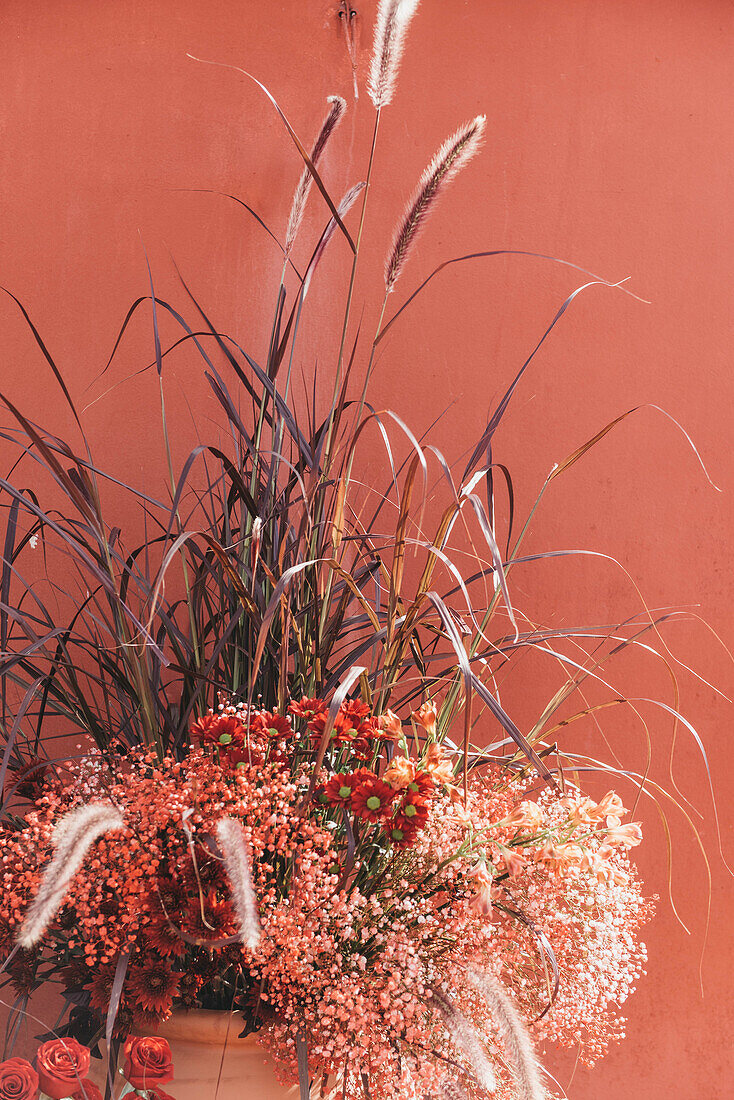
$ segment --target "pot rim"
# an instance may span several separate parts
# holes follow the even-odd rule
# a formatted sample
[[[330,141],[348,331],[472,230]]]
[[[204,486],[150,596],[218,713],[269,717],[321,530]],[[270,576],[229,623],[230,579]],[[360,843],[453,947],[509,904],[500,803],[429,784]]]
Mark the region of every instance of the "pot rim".
[[[158,1025],[156,1032],[162,1039],[182,1040],[191,1043],[227,1045],[236,1043],[241,1050],[244,1045],[259,1047],[257,1032],[239,1039],[241,1018],[226,1010],[186,1009],[175,1009],[169,1018]]]

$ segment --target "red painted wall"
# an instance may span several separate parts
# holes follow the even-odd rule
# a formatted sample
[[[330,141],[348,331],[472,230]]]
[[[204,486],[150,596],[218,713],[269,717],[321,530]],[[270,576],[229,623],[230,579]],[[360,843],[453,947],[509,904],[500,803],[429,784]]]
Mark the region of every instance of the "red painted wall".
[[[731,369],[732,101],[734,10],[729,0],[473,0],[424,0],[410,36],[396,103],[385,112],[357,304],[371,332],[379,302],[381,264],[393,224],[428,157],[455,125],[482,110],[488,114],[486,150],[445,197],[394,295],[398,302],[442,259],[481,248],[517,248],[563,257],[614,280],[626,277],[647,305],[609,288],[593,287],[578,299],[529,372],[497,439],[497,457],[512,467],[523,514],[550,468],[622,411],[648,402],[662,407],[690,431],[722,492],[712,490],[683,437],[669,420],[649,408],[636,413],[551,489],[531,540],[534,549],[587,548],[612,555],[632,574],[649,607],[684,606],[692,617],[665,630],[670,651],[728,696],[734,688],[731,659],[712,631],[731,644],[734,374]],[[183,305],[169,251],[223,330],[237,333],[256,356],[264,351],[280,264],[264,236],[229,199],[181,190],[205,187],[238,194],[282,233],[300,163],[259,89],[237,74],[187,61],[186,52],[244,66],[268,83],[304,139],[315,133],[329,92],[346,95],[351,107],[324,173],[337,194],[363,175],[373,117],[366,95],[352,103],[350,69],[333,2],[310,0],[3,0],[1,20],[0,280],[26,303],[82,405],[94,445],[121,475],[151,489],[161,484],[163,461],[154,377],[127,378],[150,358],[152,340],[142,314],[109,375],[97,381],[126,308],[146,287],[142,244],[149,253],[159,295]],[[650,891],[664,895],[649,941],[649,976],[628,1006],[629,1038],[592,1073],[578,1070],[570,1085],[573,1057],[555,1062],[572,1098],[611,1100],[631,1091],[650,1100],[724,1099],[734,1094],[731,912],[733,885],[718,856],[705,769],[689,735],[679,730],[674,763],[681,789],[704,814],[702,829],[713,874],[711,921],[705,950],[707,880],[703,861],[680,815],[673,813],[675,902],[691,934],[678,926],[666,901],[665,837],[651,804],[644,808],[648,840],[639,857]],[[423,430],[439,411],[447,410],[432,437],[452,459],[467,450],[488,411],[580,276],[544,261],[511,257],[455,268],[439,277],[382,346],[372,397]],[[640,597],[622,570],[607,560],[584,558],[516,573],[515,598],[537,622],[606,622],[640,613]],[[72,430],[47,372],[9,300],[0,304],[3,389],[38,420]],[[732,861],[731,705],[712,688],[680,669],[683,709],[707,744],[722,821],[723,847]],[[328,372],[336,338],[322,320],[343,285],[347,250],[338,242],[324,266],[301,342],[304,369]],[[172,355],[167,373],[169,409],[183,456],[195,438],[189,408],[217,419],[192,357]],[[534,719],[557,674],[528,662],[528,676],[517,675],[504,700],[523,723]],[[644,657],[613,670],[627,693],[673,700],[662,664]],[[603,731],[630,766],[644,766],[644,733],[631,714],[618,710]],[[673,731],[670,715],[641,703],[654,743],[654,775],[664,780]],[[355,0],[360,22],[360,83],[369,50],[375,0]],[[590,729],[570,732],[568,744],[600,752],[599,736]],[[317,198],[311,204],[307,229],[319,229],[325,216]]]

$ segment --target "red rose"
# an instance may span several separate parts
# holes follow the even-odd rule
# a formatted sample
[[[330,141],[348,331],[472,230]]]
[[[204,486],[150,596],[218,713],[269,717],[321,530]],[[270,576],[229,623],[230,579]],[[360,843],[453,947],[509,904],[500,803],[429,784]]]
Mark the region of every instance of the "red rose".
[[[98,1086],[88,1079],[80,1083],[76,1090],[71,1095],[70,1100],[103,1100],[103,1096]]]
[[[166,1040],[159,1037],[152,1036],[148,1037],[129,1037],[124,1046],[125,1061],[123,1074],[127,1081],[136,1089],[151,1089],[171,1081],[174,1075],[170,1046]]]
[[[70,1096],[88,1074],[90,1066],[90,1050],[71,1038],[48,1040],[39,1047],[36,1057],[36,1063],[41,1091],[54,1100],[59,1100]]]
[[[15,1057],[0,1063],[0,1100],[37,1100],[39,1089],[39,1078],[33,1067],[26,1059]]]

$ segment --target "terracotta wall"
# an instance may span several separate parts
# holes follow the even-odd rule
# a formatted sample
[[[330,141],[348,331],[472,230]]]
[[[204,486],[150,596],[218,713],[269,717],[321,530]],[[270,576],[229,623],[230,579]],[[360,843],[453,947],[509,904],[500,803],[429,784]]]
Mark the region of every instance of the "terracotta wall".
[[[527,375],[497,440],[497,456],[512,468],[523,515],[549,469],[626,408],[656,404],[685,425],[722,492],[712,489],[680,431],[661,412],[643,407],[550,490],[530,543],[534,549],[585,548],[609,554],[628,570],[650,608],[685,607],[691,615],[665,628],[672,658],[688,663],[713,687],[679,668],[683,708],[707,746],[721,816],[723,849],[733,861],[730,752],[734,674],[723,642],[732,645],[732,510],[731,229],[732,185],[731,99],[734,10],[727,0],[424,0],[411,35],[396,104],[385,112],[358,304],[367,331],[375,324],[382,259],[392,226],[426,159],[456,124],[483,110],[488,116],[486,149],[447,196],[406,270],[398,302],[442,259],[482,248],[515,248],[558,256],[627,285],[647,303],[597,285],[579,297]],[[139,319],[109,375],[98,378],[128,304],[146,291],[145,245],[160,295],[183,305],[170,254],[218,323],[259,356],[264,351],[280,264],[263,233],[227,198],[184,190],[206,188],[237,194],[281,233],[300,165],[278,120],[258,89],[236,73],[187,61],[186,52],[246,67],[268,84],[304,138],[318,127],[329,92],[346,95],[351,108],[324,174],[336,194],[363,175],[373,114],[365,94],[353,103],[349,62],[333,2],[311,0],[4,0],[0,8],[0,281],[23,298],[82,406],[94,446],[122,475],[150,489],[161,484],[163,465],[155,379],[130,376],[150,359],[149,317]],[[641,807],[649,838],[639,857],[650,891],[661,895],[659,919],[649,933],[649,975],[628,1007],[628,1040],[592,1073],[573,1069],[573,1056],[556,1062],[571,1097],[608,1100],[628,1093],[656,1100],[730,1097],[734,1091],[731,911],[732,881],[719,858],[705,767],[689,733],[679,728],[674,764],[681,790],[704,815],[702,831],[713,874],[711,921],[706,945],[706,867],[682,816],[673,812],[675,902],[690,935],[676,923],[668,901],[664,834],[651,803]],[[392,407],[420,430],[444,410],[432,438],[452,459],[466,451],[496,400],[567,294],[584,279],[542,259],[483,260],[440,275],[382,347],[373,392],[375,404]],[[517,598],[536,621],[604,623],[641,613],[640,595],[622,568],[602,558],[556,561],[515,576]],[[0,303],[3,390],[39,420],[72,430],[55,387],[9,299]],[[304,328],[302,366],[328,373],[335,342],[323,319],[341,290],[347,256],[338,242],[323,269]],[[182,353],[170,359],[166,390],[182,456],[195,439],[190,410],[216,419],[195,360]],[[527,662],[504,699],[522,723],[532,721],[556,677],[555,669]],[[644,657],[609,672],[628,694],[673,699],[664,666]],[[644,767],[644,733],[632,714],[621,709],[604,721],[604,733],[630,767]],[[673,731],[669,714],[642,703],[654,745],[654,775],[664,780]],[[361,87],[376,0],[356,0]],[[568,744],[604,753],[597,731],[570,730]],[[314,200],[306,228],[314,234],[325,216]]]

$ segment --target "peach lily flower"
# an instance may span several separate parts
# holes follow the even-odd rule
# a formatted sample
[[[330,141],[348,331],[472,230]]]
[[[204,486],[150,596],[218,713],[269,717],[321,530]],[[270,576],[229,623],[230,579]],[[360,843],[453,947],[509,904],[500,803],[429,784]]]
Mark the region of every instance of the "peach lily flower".
[[[403,736],[402,724],[398,716],[389,709],[379,717],[379,727],[381,731],[391,739],[398,740]]]
[[[605,844],[609,846],[618,845],[629,849],[640,844],[642,840],[642,832],[640,822],[634,822],[610,828],[607,833],[605,840]]]
[[[403,790],[414,780],[416,771],[415,764],[404,757],[397,757],[394,758],[386,770],[383,776],[384,781],[396,790]]]
[[[424,702],[418,711],[412,713],[412,717],[418,724],[424,728],[427,734],[431,737],[436,737],[436,724],[437,714],[435,706],[432,702]]]

